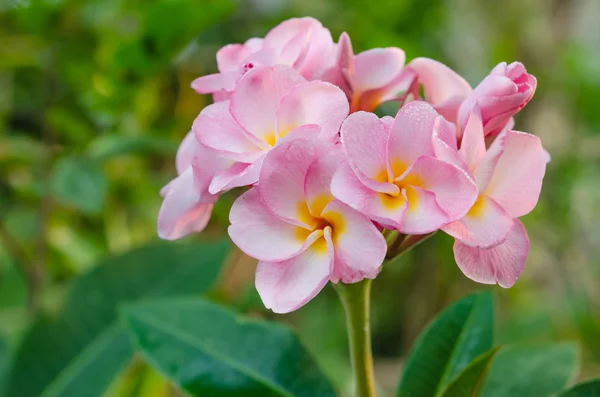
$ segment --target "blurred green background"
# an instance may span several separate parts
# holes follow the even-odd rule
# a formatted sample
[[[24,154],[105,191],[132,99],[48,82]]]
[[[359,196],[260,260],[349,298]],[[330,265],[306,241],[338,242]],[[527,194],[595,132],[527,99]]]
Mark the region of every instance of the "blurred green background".
[[[176,147],[210,97],[198,95],[188,87],[195,77],[215,71],[215,52],[223,45],[261,36],[285,18],[308,15],[320,19],[336,39],[343,30],[350,34],[356,52],[373,47],[397,46],[405,50],[408,59],[425,55],[449,64],[475,86],[498,62],[519,60],[539,79],[535,99],[516,117],[517,129],[539,135],[552,156],[538,208],[523,219],[531,238],[531,255],[520,281],[510,290],[493,287],[498,309],[496,338],[501,344],[576,340],[582,348],[582,380],[600,376],[600,35],[600,2],[596,0],[507,0],[500,2],[472,0],[196,0],[0,0],[0,341],[0,384],[2,379],[2,352],[12,352],[38,319],[60,311],[72,281],[94,268],[102,259],[156,242],[156,217],[161,201],[158,191],[175,175],[174,158]],[[484,287],[465,278],[454,263],[451,239],[440,233],[382,272],[373,288],[373,343],[377,378],[381,391],[394,390],[407,350],[428,321],[452,300]],[[210,298],[256,317],[272,318],[292,324],[340,390],[349,390],[349,371],[343,313],[330,286],[303,309],[289,315],[275,316],[263,308],[253,285],[254,262],[235,250],[221,270],[218,285],[211,290]],[[134,360],[106,393],[111,396],[159,397],[179,395],[140,360]],[[228,210],[234,195],[222,197],[207,231],[186,240],[210,240],[226,234]],[[43,361],[44,349],[37,351]]]

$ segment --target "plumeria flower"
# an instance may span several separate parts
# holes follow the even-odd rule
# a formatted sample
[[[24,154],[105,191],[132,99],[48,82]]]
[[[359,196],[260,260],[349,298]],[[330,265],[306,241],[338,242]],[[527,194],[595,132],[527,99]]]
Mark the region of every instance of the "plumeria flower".
[[[333,197],[330,190],[331,179],[344,155],[340,146],[318,139],[302,137],[287,142],[274,148],[265,158],[260,175],[260,183],[238,198],[231,209],[229,234],[236,245],[250,256],[259,259],[256,275],[256,287],[266,307],[278,313],[286,313],[297,309],[316,296],[329,280],[335,282],[353,283],[366,278],[375,278],[385,257],[386,243],[381,233],[369,219]]]
[[[178,176],[170,182],[160,191],[164,199],[158,215],[158,234],[160,238],[168,240],[175,240],[194,232],[200,232],[206,227],[212,212],[213,204],[219,196],[208,192],[208,186],[217,172],[227,167],[231,162],[219,158],[213,151],[206,148],[197,141],[194,134],[190,132],[186,136],[179,147],[176,157],[176,167]]]
[[[460,133],[466,125],[469,116],[476,105],[479,109],[484,127],[484,133],[485,137],[497,135],[504,129],[512,128],[512,117],[524,107],[533,97],[536,87],[536,80],[534,76],[528,73],[523,65],[517,61],[510,64],[504,62],[498,64],[482,82],[473,90],[463,78],[446,66],[436,61],[425,58],[416,58],[406,66],[404,78],[414,77],[423,86],[424,94],[424,99],[449,121],[457,124],[460,138]],[[418,97],[418,86],[412,85],[417,89],[414,94]]]
[[[523,270],[529,252],[529,240],[524,227],[518,218],[529,213],[536,206],[541,189],[546,165],[546,154],[538,137],[526,133],[509,130],[501,133],[487,150],[485,145],[483,123],[479,110],[476,106],[469,116],[459,152],[443,152],[438,149],[439,156],[451,162],[460,161],[474,177],[478,190],[478,197],[474,205],[464,217],[443,227],[444,231],[455,238],[454,251],[456,262],[466,276],[480,283],[497,283],[503,287],[512,287]],[[457,161],[450,158],[457,153],[459,157]]]
[[[192,88],[201,94],[213,93],[216,101],[228,99],[239,80],[248,69],[248,65],[287,65],[292,67],[308,80],[318,79],[333,65],[335,49],[335,45],[328,29],[324,28],[320,22],[312,18],[306,17],[286,20],[269,32],[264,39],[256,38],[251,38],[243,44],[230,44],[220,49],[217,53],[217,64],[219,73],[200,77],[192,82]]]
[[[351,112],[361,111],[372,111],[382,103],[397,98],[400,91],[407,90],[409,79],[401,73],[405,62],[405,54],[403,50],[394,47],[369,49],[354,56],[350,37],[344,32],[340,37],[338,47],[337,67],[330,72],[331,74],[326,77],[339,86],[346,92],[351,104]]]
[[[344,94],[339,88],[331,84],[319,81],[307,82],[299,73],[289,66],[278,65],[274,66],[258,66],[252,69],[242,78],[233,92],[230,100],[221,101],[204,108],[194,123],[193,130],[201,143],[223,157],[235,162],[232,166],[216,175],[209,186],[209,192],[214,194],[239,186],[251,185],[257,182],[264,155],[274,147],[291,137],[307,134],[317,136],[326,140],[337,140],[340,126],[348,113],[348,103]]]
[[[335,197],[387,228],[394,229],[406,234],[425,234],[436,230],[448,223],[463,217],[472,206],[477,197],[477,189],[474,182],[463,169],[435,158],[433,142],[434,131],[445,125],[445,130],[453,129],[427,102],[415,101],[402,107],[395,118],[386,117],[380,119],[372,113],[358,112],[349,116],[341,127],[341,141],[347,158],[333,177],[332,192]]]

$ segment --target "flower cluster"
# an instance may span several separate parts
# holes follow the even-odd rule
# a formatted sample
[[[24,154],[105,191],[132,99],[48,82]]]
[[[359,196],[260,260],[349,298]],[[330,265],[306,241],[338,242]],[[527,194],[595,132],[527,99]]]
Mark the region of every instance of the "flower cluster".
[[[161,191],[164,201],[159,214],[158,233],[163,239],[176,239],[205,228],[214,204],[220,194],[236,187],[248,187],[231,208],[229,234],[234,243],[248,255],[259,260],[255,285],[265,305],[276,312],[291,312],[309,301],[330,281],[348,283],[376,277],[388,251],[385,235],[425,235],[441,230],[455,238],[454,251],[456,262],[466,276],[478,282],[512,286],[523,270],[529,251],[528,235],[518,218],[530,212],[537,203],[548,158],[538,137],[513,130],[513,117],[533,96],[537,82],[519,62],[498,64],[473,90],[465,80],[441,62],[419,57],[405,65],[405,53],[397,48],[372,49],[355,55],[348,35],[343,33],[336,44],[328,30],[311,17],[285,21],[262,38],[252,38],[245,43],[225,46],[217,54],[219,73],[198,78],[191,85],[198,93],[212,93],[215,102],[202,110],[181,145],[176,160],[178,176]],[[401,106],[395,117],[379,117],[371,112],[386,101],[398,101]]]

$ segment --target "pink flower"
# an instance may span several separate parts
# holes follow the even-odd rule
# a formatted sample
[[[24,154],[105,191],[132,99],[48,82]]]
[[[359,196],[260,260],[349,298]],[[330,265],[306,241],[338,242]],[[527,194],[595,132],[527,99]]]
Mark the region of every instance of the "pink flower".
[[[402,107],[394,119],[387,117],[380,119],[372,113],[360,112],[350,115],[343,124],[341,130],[341,139],[346,155],[345,161],[335,175],[332,182],[332,192],[336,198],[384,226],[408,234],[425,234],[436,230],[448,223],[463,217],[472,206],[477,196],[476,185],[464,170],[434,157],[433,135],[435,129],[452,130],[451,126],[426,102],[414,101]]]
[[[351,103],[351,112],[362,111],[372,111],[382,103],[396,98],[399,92],[408,89],[409,79],[403,77],[402,72],[405,60],[405,53],[401,49],[392,47],[386,48],[377,48],[365,51],[354,56],[350,37],[344,32],[340,37],[338,47],[338,57],[336,61],[336,66],[326,77],[339,86],[345,91]]]
[[[231,99],[213,104],[205,108],[194,122],[193,130],[197,138],[202,144],[235,163],[227,169],[218,173],[210,183],[209,192],[214,194],[239,186],[251,185],[257,182],[263,158],[271,149],[287,139],[306,134],[316,136],[328,140],[337,140],[340,125],[348,113],[348,103],[343,92],[334,85],[319,81],[308,82],[291,67],[282,65],[254,67],[242,78],[231,95]]]
[[[479,193],[475,204],[463,218],[441,228],[455,238],[454,253],[458,265],[466,276],[480,283],[497,283],[503,287],[512,287],[523,270],[528,255],[529,243],[526,231],[518,218],[530,212],[537,204],[545,171],[547,156],[538,137],[526,133],[509,130],[502,132],[487,150],[485,146],[482,120],[479,110],[476,106],[467,121],[461,145],[458,154],[464,165],[474,177]],[[442,145],[436,148],[439,156],[454,163],[452,151],[445,151]]]
[[[263,65],[275,65],[279,64],[291,66],[304,77],[309,80],[319,79],[325,71],[331,67],[334,59],[335,45],[328,29],[324,28],[320,22],[311,17],[289,19],[271,30],[264,39],[256,38],[250,39],[243,44],[230,44],[220,49],[217,54],[217,62],[219,73],[200,77],[192,82],[192,88],[201,94],[210,93],[215,94],[215,101],[228,99],[230,94],[234,89],[237,83],[250,66]]]
[[[518,62],[514,62],[509,65],[503,62],[496,66],[484,80],[477,86],[460,107],[458,115],[458,125],[464,127],[472,110],[476,105],[480,110],[485,136],[493,136],[503,130],[512,117],[518,112],[530,101],[534,94],[537,85],[536,78],[527,72],[524,66]]]
[[[217,157],[215,153],[197,142],[194,134],[190,132],[186,136],[179,147],[176,158],[176,168],[179,175],[170,182],[161,190],[161,194],[164,198],[158,217],[158,234],[161,239],[172,240],[181,238],[191,233],[202,231],[206,226],[210,218],[213,204],[219,196],[208,193],[208,186],[217,171],[223,168],[227,163]]]
[[[367,278],[375,278],[385,256],[386,244],[382,235],[368,218],[335,199],[330,192],[331,179],[343,156],[340,146],[316,139],[302,137],[277,146],[265,158],[260,175],[260,183],[237,199],[231,210],[229,234],[236,245],[250,256],[260,260],[256,275],[256,287],[266,307],[278,313],[284,313],[296,310],[318,294],[328,281],[351,283]]]
[[[528,73],[523,65],[517,61],[508,65],[504,62],[498,64],[482,82],[473,90],[463,78],[446,66],[436,61],[425,58],[416,58],[406,66],[403,78],[407,79],[414,78],[423,86],[425,100],[449,121],[457,124],[459,133],[463,130],[474,107],[478,106],[482,119],[485,136],[494,136],[504,129],[512,127],[512,117],[524,107],[532,98],[536,88],[536,78]],[[413,85],[413,95],[418,98],[418,85]]]

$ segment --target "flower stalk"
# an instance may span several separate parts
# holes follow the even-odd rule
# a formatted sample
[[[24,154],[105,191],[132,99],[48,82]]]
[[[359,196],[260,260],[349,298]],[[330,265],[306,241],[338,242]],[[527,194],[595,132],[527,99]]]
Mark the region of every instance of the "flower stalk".
[[[372,279],[365,279],[359,282],[351,284],[338,283],[334,285],[345,311],[350,350],[352,368],[355,381],[356,397],[376,397],[370,330],[370,321],[369,317],[370,309],[370,292]]]

